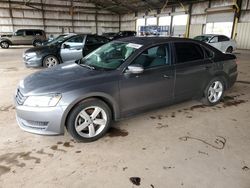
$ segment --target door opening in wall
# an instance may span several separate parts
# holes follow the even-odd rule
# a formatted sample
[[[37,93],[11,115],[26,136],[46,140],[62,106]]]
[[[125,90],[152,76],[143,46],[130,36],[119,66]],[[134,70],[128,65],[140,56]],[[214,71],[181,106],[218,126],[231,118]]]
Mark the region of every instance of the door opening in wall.
[[[206,28],[205,33],[208,34],[218,34],[225,35],[231,38],[231,35],[233,26],[233,22],[215,22],[211,23],[208,23],[206,24]]]
[[[158,17],[141,18],[137,19],[136,22],[137,34],[141,36],[155,35],[160,36],[168,36],[170,31],[170,27],[171,17],[169,16],[164,16],[157,18]],[[157,21],[158,18],[158,23]]]
[[[175,15],[173,18],[173,36],[184,37],[186,33],[186,27],[188,19],[188,15],[186,14],[182,15]]]

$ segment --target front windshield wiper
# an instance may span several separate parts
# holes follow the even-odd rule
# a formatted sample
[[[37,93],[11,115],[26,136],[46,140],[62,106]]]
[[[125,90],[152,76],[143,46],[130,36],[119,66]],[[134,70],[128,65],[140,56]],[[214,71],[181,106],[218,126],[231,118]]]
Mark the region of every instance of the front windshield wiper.
[[[96,67],[85,64],[80,64],[80,66],[86,67],[92,70],[95,70],[95,68]]]

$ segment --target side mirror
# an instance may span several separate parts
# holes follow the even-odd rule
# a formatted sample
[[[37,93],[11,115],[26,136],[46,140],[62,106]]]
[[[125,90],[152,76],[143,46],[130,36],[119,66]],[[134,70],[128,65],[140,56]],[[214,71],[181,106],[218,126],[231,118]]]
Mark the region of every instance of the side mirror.
[[[63,49],[69,49],[70,47],[70,45],[64,43],[62,46]]]
[[[133,64],[135,65],[129,65],[127,68],[126,73],[135,74],[140,74],[144,72],[144,67],[143,69],[142,65],[138,64]]]

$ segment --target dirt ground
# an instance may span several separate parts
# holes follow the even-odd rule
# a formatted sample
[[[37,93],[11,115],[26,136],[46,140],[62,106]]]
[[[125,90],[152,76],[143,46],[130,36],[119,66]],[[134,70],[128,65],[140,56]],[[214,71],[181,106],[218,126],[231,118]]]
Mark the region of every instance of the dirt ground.
[[[42,136],[28,133],[21,130],[18,126],[15,119],[15,110],[13,104],[13,97],[15,89],[20,79],[39,69],[26,69],[22,61],[22,53],[28,47],[13,47],[6,50],[0,48],[0,184],[0,188],[11,187],[45,187],[118,188],[140,187],[147,188],[175,188],[179,187],[192,188],[250,188],[250,182],[250,71],[250,51],[237,51],[239,67],[239,78],[234,87],[227,92],[223,102],[214,107],[205,107],[196,101],[191,101],[149,112],[114,124],[114,128],[104,138],[92,143],[75,143],[67,133],[61,136]]]

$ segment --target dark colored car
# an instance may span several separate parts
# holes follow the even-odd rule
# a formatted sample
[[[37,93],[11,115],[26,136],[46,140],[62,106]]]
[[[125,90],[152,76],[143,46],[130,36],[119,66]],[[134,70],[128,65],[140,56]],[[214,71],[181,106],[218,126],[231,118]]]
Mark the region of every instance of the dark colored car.
[[[118,120],[150,109],[172,104],[193,98],[202,99],[203,103],[207,105],[214,105],[220,102],[225,90],[231,87],[235,82],[237,78],[237,67],[235,55],[223,53],[208,44],[194,40],[178,38],[144,37],[132,37],[113,41],[102,46],[82,59],[79,64],[73,63],[64,64],[32,74],[21,81],[16,93],[16,110],[17,120],[20,127],[25,130],[33,133],[51,135],[64,133],[65,126],[70,134],[77,140],[87,142],[97,140],[105,134],[111,125],[112,120]]]
[[[117,33],[113,36],[113,38],[111,39],[115,40],[121,38],[131,37],[136,36],[136,33],[138,32],[132,31],[121,31]]]
[[[107,32],[109,33],[104,33],[101,35],[111,40],[113,40],[113,38],[118,34],[114,32]]]
[[[42,46],[31,48],[25,51],[23,55],[24,62],[27,67],[42,67],[40,66],[48,67],[52,67],[60,63],[73,62],[80,59],[94,50],[104,44],[110,41],[110,40],[104,37],[96,35],[84,34],[78,34],[80,35],[72,34],[67,35],[61,35],[58,37]]]
[[[42,42],[46,40],[46,35],[44,31],[43,30],[33,29],[19,29],[21,30],[17,30],[13,35],[2,35],[0,39],[0,44],[1,48],[9,48],[10,45],[29,45],[38,46],[42,44]]]

